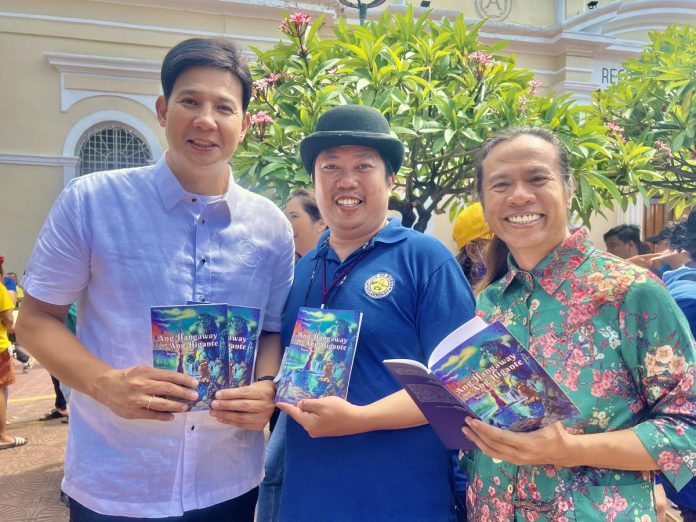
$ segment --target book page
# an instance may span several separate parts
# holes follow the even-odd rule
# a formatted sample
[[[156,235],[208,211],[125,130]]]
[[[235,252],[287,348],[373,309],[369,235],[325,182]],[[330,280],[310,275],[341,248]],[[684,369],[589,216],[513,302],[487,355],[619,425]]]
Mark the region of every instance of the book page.
[[[428,367],[431,368],[439,361],[453,350],[482,330],[488,325],[484,320],[476,316],[459,327],[442,340],[434,350],[431,355],[428,361]]]

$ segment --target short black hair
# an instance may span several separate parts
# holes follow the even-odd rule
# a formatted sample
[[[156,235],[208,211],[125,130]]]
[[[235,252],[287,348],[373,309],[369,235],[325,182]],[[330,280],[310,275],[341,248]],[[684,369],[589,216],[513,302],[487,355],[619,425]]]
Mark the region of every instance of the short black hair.
[[[670,245],[677,250],[686,250],[692,259],[696,259],[696,210],[692,210],[688,217],[683,219],[676,223],[674,225],[670,239]]]
[[[181,42],[170,49],[163,61],[161,72],[161,81],[164,97],[168,101],[174,85],[178,77],[187,70],[194,67],[214,67],[228,71],[238,78],[242,87],[242,107],[245,112],[250,102],[252,82],[247,62],[235,44],[231,40],[220,38],[193,38]]]
[[[640,234],[640,229],[637,225],[631,224],[622,224],[608,230],[603,236],[605,243],[609,237],[617,236],[620,241],[626,243],[633,241],[637,248],[638,248],[641,243]]]

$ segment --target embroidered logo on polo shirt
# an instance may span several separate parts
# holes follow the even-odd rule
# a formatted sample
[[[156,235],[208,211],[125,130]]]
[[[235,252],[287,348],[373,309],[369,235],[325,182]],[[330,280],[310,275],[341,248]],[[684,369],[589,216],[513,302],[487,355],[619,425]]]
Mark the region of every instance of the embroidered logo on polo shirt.
[[[380,299],[385,297],[390,294],[394,287],[395,282],[393,276],[387,273],[379,273],[370,277],[366,282],[364,287],[367,294],[374,299]]]
[[[239,241],[236,246],[237,256],[242,263],[251,268],[256,268],[259,264],[261,260],[261,254],[259,250],[251,241],[245,239]]]

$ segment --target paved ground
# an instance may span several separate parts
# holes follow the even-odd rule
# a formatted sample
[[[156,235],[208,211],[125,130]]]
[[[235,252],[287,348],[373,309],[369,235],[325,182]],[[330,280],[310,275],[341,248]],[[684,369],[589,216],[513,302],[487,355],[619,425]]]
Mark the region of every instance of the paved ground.
[[[58,420],[42,422],[37,419],[53,408],[54,395],[50,376],[40,365],[36,365],[27,373],[22,373],[22,365],[16,362],[17,383],[11,387],[8,409],[9,431],[10,435],[27,437],[30,442],[24,447],[0,451],[0,522],[68,522],[68,511],[59,498],[68,425]],[[682,521],[675,510],[669,511],[667,521]]]
[[[29,443],[22,447],[0,451],[0,521],[5,522],[68,522],[68,509],[59,501],[60,483],[63,473],[64,450],[67,438],[68,426],[59,420],[40,422],[38,418],[53,408],[54,394],[50,377],[44,369],[36,365],[27,373],[23,375],[20,364],[16,362],[17,383],[11,387],[8,409],[9,433],[14,436],[22,436],[29,439]]]

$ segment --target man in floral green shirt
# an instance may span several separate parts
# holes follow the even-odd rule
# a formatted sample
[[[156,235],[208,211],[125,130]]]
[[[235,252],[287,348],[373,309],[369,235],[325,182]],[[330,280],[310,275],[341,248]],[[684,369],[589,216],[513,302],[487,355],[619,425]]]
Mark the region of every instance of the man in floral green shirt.
[[[469,418],[463,430],[480,448],[465,455],[470,484],[467,494],[469,519],[479,521],[656,521],[653,486],[657,470],[679,490],[696,473],[696,403],[694,399],[694,344],[685,318],[659,281],[650,273],[594,248],[585,229],[570,232],[567,219],[572,195],[572,182],[565,148],[551,132],[528,128],[503,131],[489,140],[481,150],[477,172],[480,196],[487,222],[496,236],[490,246],[487,278],[479,285],[478,314],[488,321],[501,320],[532,353],[577,405],[582,413],[574,419],[527,433],[512,433]]]

